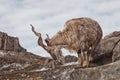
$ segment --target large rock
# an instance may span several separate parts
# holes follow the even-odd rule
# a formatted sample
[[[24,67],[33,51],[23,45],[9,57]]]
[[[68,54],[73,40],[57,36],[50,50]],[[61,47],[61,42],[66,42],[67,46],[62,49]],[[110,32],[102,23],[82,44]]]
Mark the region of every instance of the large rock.
[[[111,33],[110,34],[105,36],[104,39],[101,40],[104,40],[112,37],[116,37],[120,36],[120,31],[115,31]]]
[[[119,41],[120,40],[120,36],[116,37],[109,38],[100,42],[100,43],[97,47],[95,51],[95,54],[98,56],[105,54],[106,55],[110,55],[113,51],[113,50]]]
[[[95,50],[95,54],[93,58],[93,62],[96,62],[98,64],[106,64],[111,62],[115,60],[115,55],[117,59],[117,56],[120,52],[120,46],[119,48],[120,45],[118,44],[120,41],[120,33],[118,30],[116,33],[116,31],[112,33],[106,36],[104,36],[106,37],[102,39],[99,44],[96,48]],[[114,56],[112,59],[112,54]]]
[[[25,80],[120,80],[120,61],[118,61],[105,65],[97,67],[87,68],[79,68],[77,69],[73,67],[69,66],[61,68],[51,69],[52,70],[36,71],[30,71],[30,70],[26,72],[25,71],[21,72],[13,72],[10,74],[11,73],[7,74],[0,74],[0,79],[3,80],[8,80],[6,79],[13,80],[20,80],[18,79]]]
[[[7,35],[6,33],[0,32],[0,50],[9,51],[16,51],[21,52],[22,51],[26,51],[26,49],[24,49],[24,48],[20,46],[19,41],[20,40],[16,37],[12,37]]]
[[[115,47],[113,51],[112,61],[114,62],[118,60],[120,60],[120,40]]]
[[[70,78],[68,79],[63,79],[66,80],[120,80],[120,61],[117,62],[108,64],[103,66],[91,68],[81,69],[77,69],[73,71],[70,75]]]
[[[91,68],[77,69],[73,68],[61,69],[57,70],[59,69],[57,69],[53,71],[48,71],[48,74],[42,73],[44,74],[42,75],[47,77],[43,77],[44,79],[42,80],[120,80],[120,61],[117,62],[113,63],[98,67]],[[50,72],[53,74],[49,74]]]

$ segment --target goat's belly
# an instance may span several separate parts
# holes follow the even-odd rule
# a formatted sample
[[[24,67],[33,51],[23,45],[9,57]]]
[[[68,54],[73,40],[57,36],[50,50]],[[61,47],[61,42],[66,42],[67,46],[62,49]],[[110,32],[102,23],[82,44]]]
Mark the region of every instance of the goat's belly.
[[[74,44],[69,45],[66,47],[64,48],[67,49],[70,53],[77,52],[78,52],[79,48],[80,50],[80,45],[78,43],[74,43]]]

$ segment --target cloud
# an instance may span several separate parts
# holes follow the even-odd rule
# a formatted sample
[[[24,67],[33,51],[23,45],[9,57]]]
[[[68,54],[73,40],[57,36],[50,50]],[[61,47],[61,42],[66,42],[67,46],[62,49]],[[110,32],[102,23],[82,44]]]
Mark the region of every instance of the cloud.
[[[104,33],[104,35],[108,34],[113,31],[118,30],[120,30],[119,24],[120,18],[120,9],[119,11],[120,5],[119,6],[120,2],[119,0],[99,0],[101,1],[95,0],[72,0],[15,0],[11,1],[7,0],[0,0],[0,31],[3,31],[9,34],[10,35],[19,37],[21,45],[27,49],[27,50],[39,55],[45,56],[49,56],[49,54],[37,45],[37,37],[32,33],[31,29],[30,24],[33,24],[38,32],[41,32],[44,39],[46,37],[45,35],[47,32],[50,36],[51,37],[60,30],[62,30],[66,21],[72,18],[85,17],[90,17],[98,21],[102,28]],[[64,54],[69,53],[65,51],[64,51],[63,50]]]

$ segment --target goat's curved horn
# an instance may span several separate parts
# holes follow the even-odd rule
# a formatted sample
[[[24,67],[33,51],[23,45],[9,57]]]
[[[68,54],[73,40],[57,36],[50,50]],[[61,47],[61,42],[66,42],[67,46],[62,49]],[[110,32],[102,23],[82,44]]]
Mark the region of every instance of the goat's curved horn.
[[[40,37],[41,37],[41,33],[36,32],[34,27],[31,23],[30,25],[32,28],[33,33],[37,36]]]

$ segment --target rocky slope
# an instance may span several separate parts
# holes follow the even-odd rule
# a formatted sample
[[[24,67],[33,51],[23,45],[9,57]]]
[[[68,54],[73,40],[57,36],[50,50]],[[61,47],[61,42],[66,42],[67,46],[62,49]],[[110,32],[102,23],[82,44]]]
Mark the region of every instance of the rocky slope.
[[[95,54],[93,58],[93,62],[91,63],[89,68],[77,68],[75,67],[77,59],[77,57],[73,56],[65,56],[66,64],[61,66],[59,64],[55,64],[58,66],[54,69],[51,69],[52,63],[52,59],[47,58],[35,55],[31,53],[26,51],[26,49],[25,49],[20,46],[18,38],[17,39],[13,37],[8,36],[6,33],[2,33],[3,36],[7,35],[8,38],[1,36],[1,32],[0,35],[0,80],[120,80],[120,31],[116,31],[106,36],[102,39],[100,43],[97,47],[95,51],[96,54]],[[17,48],[15,48],[15,45],[17,45]],[[72,63],[67,63],[70,62]],[[15,42],[16,41],[18,42]],[[6,47],[7,46],[9,47]]]

